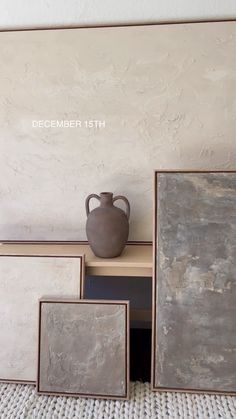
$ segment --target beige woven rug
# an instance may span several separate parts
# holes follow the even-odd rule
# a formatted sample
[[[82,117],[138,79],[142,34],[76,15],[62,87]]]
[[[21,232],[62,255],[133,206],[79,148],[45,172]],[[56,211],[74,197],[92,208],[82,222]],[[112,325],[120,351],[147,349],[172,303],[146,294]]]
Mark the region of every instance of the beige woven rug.
[[[150,391],[150,385],[137,382],[131,384],[131,397],[130,401],[114,401],[90,399],[66,397],[38,396],[33,386],[25,385],[0,384],[0,419],[68,419],[133,419],[143,419],[147,418],[156,419],[185,419],[189,418],[194,419],[216,419],[220,418],[227,419],[236,419],[236,397],[179,393],[154,393]]]

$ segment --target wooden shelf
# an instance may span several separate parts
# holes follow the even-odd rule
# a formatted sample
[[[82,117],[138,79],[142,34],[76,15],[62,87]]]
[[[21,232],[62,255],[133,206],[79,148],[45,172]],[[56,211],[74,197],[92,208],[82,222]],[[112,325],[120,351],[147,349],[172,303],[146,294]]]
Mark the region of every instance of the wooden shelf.
[[[91,250],[88,244],[84,243],[61,243],[25,242],[26,243],[19,242],[17,243],[0,243],[0,255],[13,254],[29,255],[32,254],[49,254],[56,255],[60,254],[73,255],[85,254],[86,275],[103,276],[117,276],[134,277],[132,276],[148,277],[152,276],[152,244],[128,244],[120,257],[109,259],[105,259],[96,257]],[[151,324],[151,310],[133,309],[131,311],[131,320],[135,322],[141,322],[145,324]]]
[[[68,254],[72,255],[85,254],[86,272],[87,275],[104,276],[133,276],[148,277],[152,276],[152,244],[128,244],[120,257],[109,259],[105,259],[96,257],[91,250],[88,244],[66,243],[44,243],[40,242],[24,243],[4,243],[0,244],[0,255],[9,254],[53,254]]]

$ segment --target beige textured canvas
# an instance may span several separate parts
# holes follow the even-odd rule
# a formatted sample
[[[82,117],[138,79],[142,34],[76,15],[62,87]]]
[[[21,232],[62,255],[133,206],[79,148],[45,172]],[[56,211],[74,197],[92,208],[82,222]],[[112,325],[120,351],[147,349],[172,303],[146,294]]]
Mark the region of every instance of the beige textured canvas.
[[[39,348],[37,389],[39,393],[72,395],[124,399],[128,399],[129,387],[129,311],[129,303],[124,301],[95,301],[85,300],[77,301],[49,300],[40,302]]]
[[[233,168],[236,160],[235,134],[236,128],[235,112],[236,70],[236,22],[208,23],[131,27],[0,33],[1,60],[0,65],[0,124],[1,128],[0,145],[1,200],[0,213],[0,239],[85,240],[85,216],[84,199],[92,192],[109,191],[127,196],[131,205],[130,240],[152,240],[152,173],[155,168]],[[33,120],[82,120],[82,128],[32,128]],[[86,128],[85,122],[91,120],[105,121],[105,128]]]
[[[80,297],[84,269],[83,265],[84,261],[82,256],[72,257],[68,255],[64,257],[50,256],[4,256],[0,255],[0,317],[1,321],[0,334],[0,380],[14,380],[19,382],[30,381],[35,382],[37,373],[38,309],[38,300],[44,296],[66,296],[71,297],[75,296]]]

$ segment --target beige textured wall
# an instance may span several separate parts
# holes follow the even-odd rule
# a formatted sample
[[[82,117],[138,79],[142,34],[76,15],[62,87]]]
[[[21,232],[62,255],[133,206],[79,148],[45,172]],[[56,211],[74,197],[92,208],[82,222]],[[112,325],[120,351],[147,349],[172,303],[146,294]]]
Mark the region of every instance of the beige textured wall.
[[[153,169],[170,168],[235,168],[236,152],[235,136],[236,128],[236,22],[138,27],[1,33],[0,38],[0,173],[1,177],[0,198],[0,239],[85,239],[85,221],[84,200],[88,193],[107,190],[126,195],[132,204],[130,239],[151,240],[152,234]],[[78,119],[83,121],[93,119],[106,120],[106,127],[101,129],[73,128],[31,128],[34,119]]]

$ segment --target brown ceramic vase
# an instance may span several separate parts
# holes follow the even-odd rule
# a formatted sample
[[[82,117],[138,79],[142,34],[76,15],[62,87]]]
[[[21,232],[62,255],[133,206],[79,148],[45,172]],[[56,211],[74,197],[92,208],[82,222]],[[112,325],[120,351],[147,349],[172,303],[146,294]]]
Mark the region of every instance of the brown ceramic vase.
[[[102,258],[111,258],[119,256],[122,252],[127,242],[129,231],[129,226],[130,206],[128,200],[122,196],[117,196],[113,198],[113,194],[109,192],[104,192],[99,195],[93,194],[88,196],[85,203],[87,216],[86,231],[89,244],[95,255]],[[100,202],[100,206],[94,209],[90,213],[89,203],[92,198],[96,198]],[[123,200],[126,206],[126,212],[119,208],[113,205],[116,200]]]

